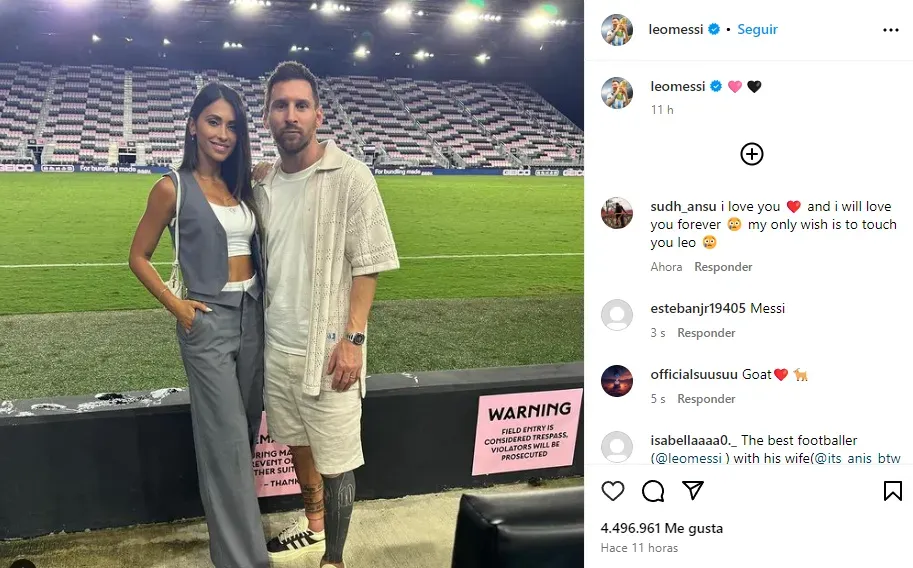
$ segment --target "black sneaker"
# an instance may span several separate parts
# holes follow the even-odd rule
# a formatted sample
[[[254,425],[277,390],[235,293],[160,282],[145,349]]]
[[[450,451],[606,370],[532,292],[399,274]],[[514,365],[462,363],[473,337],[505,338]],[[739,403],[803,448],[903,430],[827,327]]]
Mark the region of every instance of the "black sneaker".
[[[325,531],[315,532],[308,528],[309,523],[307,517],[300,517],[267,543],[267,548],[271,561],[283,562],[297,559],[305,555],[320,552],[325,552]]]

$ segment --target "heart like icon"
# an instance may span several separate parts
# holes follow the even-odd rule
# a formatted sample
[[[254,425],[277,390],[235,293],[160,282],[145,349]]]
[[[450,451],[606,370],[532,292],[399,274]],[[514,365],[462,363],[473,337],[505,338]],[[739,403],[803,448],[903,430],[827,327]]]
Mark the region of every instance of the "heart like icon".
[[[787,203],[787,207],[794,213],[799,209],[801,204],[800,201],[788,201]]]
[[[604,495],[614,502],[625,490],[623,482],[617,481],[607,481],[602,484],[602,491]]]
[[[774,375],[781,381],[785,379],[788,374],[788,373],[787,369],[777,369],[774,371]]]
[[[748,88],[754,93],[755,93],[759,90],[760,90],[762,83],[759,81],[755,80],[753,81],[749,81],[747,84]]]
[[[742,86],[742,82],[740,81],[730,81],[728,84],[729,87],[734,93],[738,91]]]

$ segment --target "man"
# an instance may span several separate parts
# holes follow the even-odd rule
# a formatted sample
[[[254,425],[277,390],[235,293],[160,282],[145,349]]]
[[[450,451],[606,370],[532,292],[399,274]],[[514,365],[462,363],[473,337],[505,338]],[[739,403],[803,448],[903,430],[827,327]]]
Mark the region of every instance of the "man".
[[[612,108],[618,109],[625,108],[629,103],[629,99],[627,91],[627,82],[623,80],[620,82],[616,79],[612,79],[611,86],[611,90],[606,99],[606,104]]]
[[[354,470],[364,464],[361,443],[361,406],[365,388],[367,322],[379,273],[400,268],[396,247],[377,185],[367,165],[341,151],[332,140],[317,142],[316,132],[324,120],[316,80],[307,68],[296,62],[280,63],[267,82],[264,120],[277,144],[280,156],[254,194],[263,229],[266,271],[265,332],[265,403],[270,436],[277,442],[289,446],[304,499],[305,514],[266,544],[273,563],[281,564],[313,551],[324,551],[320,566],[344,567],[343,554],[355,496]]]
[[[629,38],[628,35],[628,26],[626,18],[619,19],[617,16],[613,16],[611,20],[611,29],[608,30],[605,38],[608,43],[615,46],[621,46],[626,44]]]

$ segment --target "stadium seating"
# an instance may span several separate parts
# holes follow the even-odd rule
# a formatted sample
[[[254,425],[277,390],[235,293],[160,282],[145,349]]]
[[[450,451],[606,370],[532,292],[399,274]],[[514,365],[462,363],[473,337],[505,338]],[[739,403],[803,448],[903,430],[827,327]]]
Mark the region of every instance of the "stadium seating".
[[[53,140],[52,152],[44,157],[56,164],[106,164],[109,158],[110,140],[122,138],[124,123],[124,72],[109,66],[94,66],[90,67],[63,67],[55,70],[49,92],[56,112],[47,111],[47,118],[43,128],[39,127],[36,138]]]
[[[528,113],[503,90],[497,85],[459,81],[448,81],[443,83],[459,102],[478,118],[492,138],[505,147],[509,153],[519,158],[524,165],[539,166],[555,166],[570,165],[576,162],[570,157],[570,149],[551,138],[538,119]],[[557,113],[551,106],[546,112]]]
[[[145,165],[169,165],[181,160],[187,113],[199,88],[192,73],[185,71],[141,67],[133,70],[130,94],[132,113],[132,137],[145,151]]]
[[[335,77],[326,79],[328,86],[349,118],[357,134],[364,143],[375,146],[380,153],[385,156],[388,163],[394,163],[417,166],[445,166],[446,162],[435,153],[434,144],[426,135],[399,100],[388,91],[384,81],[375,77]]]
[[[546,149],[546,153],[549,157],[545,161],[551,160],[559,166],[568,162],[574,163],[575,151],[582,152],[583,144],[583,134],[577,126],[537,93],[525,85],[517,83],[505,83],[500,85],[501,90],[515,101],[520,109],[536,122],[539,131],[547,134],[553,142],[550,149]]]
[[[516,83],[491,84],[461,81],[440,82],[356,76],[318,78],[325,118],[317,136],[334,139],[344,150],[364,160],[364,146],[375,146],[377,165],[458,168],[556,167],[582,164],[583,135],[581,130],[528,86]],[[25,62],[17,64],[0,64],[0,162],[30,161],[25,141],[36,137],[45,143],[44,164],[107,165],[116,159],[116,146],[126,141],[137,142],[137,165],[169,165],[180,163],[187,113],[198,90],[209,81],[220,81],[240,91],[248,108],[253,159],[272,161],[277,155],[271,135],[262,122],[266,75],[247,79],[216,70],[192,71],[145,67],[125,69],[96,65],[89,67],[53,67],[39,63]]]
[[[39,129],[39,121],[46,111],[45,101],[48,97],[48,87],[51,77],[51,66],[35,63],[25,62],[20,64],[12,64],[0,63],[0,158],[5,162],[21,161],[25,156],[25,142],[30,138],[35,137]]]
[[[431,140],[440,147],[448,149],[461,160],[463,166],[472,168],[485,167],[509,167],[516,164],[510,162],[495,148],[480,126],[473,123],[471,116],[454,101],[452,97],[437,83],[430,81],[416,81],[409,79],[394,79],[386,82]]]

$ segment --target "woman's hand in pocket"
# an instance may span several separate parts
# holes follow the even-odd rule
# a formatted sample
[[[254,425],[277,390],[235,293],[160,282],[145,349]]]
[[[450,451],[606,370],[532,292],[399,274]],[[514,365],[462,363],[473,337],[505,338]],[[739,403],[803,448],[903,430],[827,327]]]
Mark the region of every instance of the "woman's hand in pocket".
[[[212,310],[202,303],[194,300],[183,300],[177,305],[173,311],[176,318],[186,332],[189,332],[197,316],[196,311],[211,312]]]

